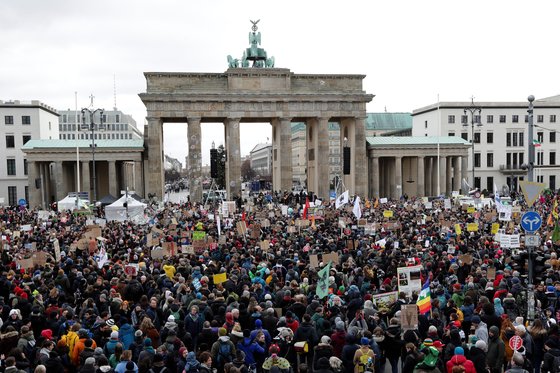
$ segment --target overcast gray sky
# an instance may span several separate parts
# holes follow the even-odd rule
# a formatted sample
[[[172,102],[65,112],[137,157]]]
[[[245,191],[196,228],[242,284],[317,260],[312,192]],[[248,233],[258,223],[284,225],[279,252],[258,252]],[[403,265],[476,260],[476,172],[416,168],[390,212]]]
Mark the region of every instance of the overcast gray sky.
[[[558,16],[560,12],[560,1],[481,0],[459,1],[441,0],[359,1],[303,0],[264,1],[110,0],[83,1],[77,0],[0,1],[0,99],[39,100],[58,109],[74,109],[74,92],[78,92],[78,107],[89,106],[88,96],[93,92],[96,107],[113,108],[113,76],[116,76],[117,108],[133,116],[142,128],[146,111],[137,94],[145,90],[144,71],[224,72],[227,68],[226,55],[240,56],[248,43],[249,19],[260,19],[259,29],[262,33],[262,45],[276,60],[276,67],[288,68],[295,73],[358,73],[367,75],[364,81],[365,90],[376,96],[367,108],[369,112],[391,111],[406,112],[436,102],[438,93],[442,101],[468,101],[473,94],[477,101],[524,101],[530,93],[540,98],[559,94]],[[187,134],[186,126],[174,124],[165,126],[165,152],[184,162]],[[247,154],[254,145],[270,137],[270,125],[241,124],[242,154]],[[203,155],[206,159],[211,142],[223,143],[223,131],[218,125],[203,125]]]

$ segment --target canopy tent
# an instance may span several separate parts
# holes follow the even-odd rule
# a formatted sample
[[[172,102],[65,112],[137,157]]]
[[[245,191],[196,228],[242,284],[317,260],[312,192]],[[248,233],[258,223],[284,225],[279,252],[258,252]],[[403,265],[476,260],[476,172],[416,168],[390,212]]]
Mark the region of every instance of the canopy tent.
[[[118,200],[118,199],[110,194],[109,194],[105,196],[98,202],[103,206],[106,206],[111,204]]]
[[[66,197],[59,201],[58,201],[57,205],[58,207],[58,211],[71,210],[86,208],[87,209],[89,204],[89,200],[83,199],[78,199],[78,206],[76,206],[76,196],[66,196]]]
[[[144,215],[144,210],[147,205],[134,199],[130,194],[127,199],[126,195],[124,195],[113,203],[105,207],[105,214],[107,221],[119,221],[132,220],[136,218]],[[127,203],[127,207],[124,206],[125,201]]]

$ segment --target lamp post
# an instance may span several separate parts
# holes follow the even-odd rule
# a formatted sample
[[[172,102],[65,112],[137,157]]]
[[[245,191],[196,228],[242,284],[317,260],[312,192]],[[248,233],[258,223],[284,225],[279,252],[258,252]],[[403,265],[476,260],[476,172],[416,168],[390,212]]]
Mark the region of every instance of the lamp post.
[[[92,111],[88,108],[84,108],[81,110],[82,116],[82,130],[90,132],[91,139],[92,159],[93,174],[92,178],[93,186],[93,202],[94,204],[97,200],[96,171],[95,150],[96,146],[95,143],[95,139],[96,125],[94,121],[94,117],[97,112],[99,112],[99,126],[98,130],[102,127],[103,123],[103,117],[104,109],[96,109]],[[89,123],[86,123],[86,112],[89,116]]]
[[[471,99],[471,106],[464,108],[464,113],[466,116],[468,111],[471,115],[471,123],[470,121],[471,129],[471,138],[472,160],[472,187],[475,188],[475,160],[474,143],[475,145],[474,136],[474,128],[476,122],[477,128],[482,126],[480,114],[481,114],[481,107],[477,107],[474,103],[474,96]],[[464,122],[462,126],[466,127],[468,126],[468,122]],[[478,116],[478,120],[476,120],[477,114]]]
[[[533,142],[534,119],[533,116],[533,102],[536,98],[532,95],[528,96],[529,103],[527,113],[528,111],[528,162],[527,169],[528,171],[527,175],[528,181],[532,182],[534,178],[535,149]]]

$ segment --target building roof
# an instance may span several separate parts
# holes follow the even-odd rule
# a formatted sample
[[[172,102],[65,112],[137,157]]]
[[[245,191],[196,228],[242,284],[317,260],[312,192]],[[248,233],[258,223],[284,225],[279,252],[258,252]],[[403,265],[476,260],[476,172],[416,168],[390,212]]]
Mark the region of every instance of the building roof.
[[[413,116],[440,109],[462,109],[472,106],[472,101],[451,101],[449,102],[442,102],[430,104],[430,105],[413,110],[412,115]],[[526,108],[527,108],[529,103],[526,99],[525,101],[509,102],[479,102],[475,101],[474,104],[478,107],[492,109]],[[537,109],[538,107],[545,108],[556,108],[560,107],[560,95],[554,96],[535,100],[534,105]]]
[[[366,130],[393,130],[412,129],[412,118],[411,113],[368,113],[366,120]]]
[[[410,145],[437,145],[438,143],[441,145],[470,145],[469,142],[457,136],[432,136],[428,137],[418,136],[413,137],[411,136],[390,136],[388,137],[366,137],[367,144],[371,146],[387,146]]]
[[[272,146],[272,144],[270,143],[259,143],[261,144],[257,144],[250,152],[251,153],[259,151]]]
[[[0,107],[7,108],[37,108],[42,109],[54,115],[59,116],[59,113],[53,108],[37,100],[25,101],[20,100],[4,101],[0,100]]]
[[[71,140],[49,139],[37,140],[30,140],[21,148],[22,150],[43,149],[72,148],[89,148],[92,143],[92,140]],[[122,140],[95,140],[96,148],[133,148],[144,149],[144,139],[124,139]]]

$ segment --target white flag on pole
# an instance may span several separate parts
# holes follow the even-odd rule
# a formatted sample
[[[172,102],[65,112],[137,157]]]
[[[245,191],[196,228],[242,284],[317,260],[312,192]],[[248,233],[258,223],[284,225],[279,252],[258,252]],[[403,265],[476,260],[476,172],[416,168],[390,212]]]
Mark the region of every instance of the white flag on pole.
[[[340,207],[349,202],[349,192],[347,189],[345,192],[338,196],[335,202],[336,209],[340,208]]]
[[[360,198],[361,197],[357,196],[355,198],[353,210],[353,213],[356,217],[356,219],[360,219],[362,215],[362,213],[360,203]]]

